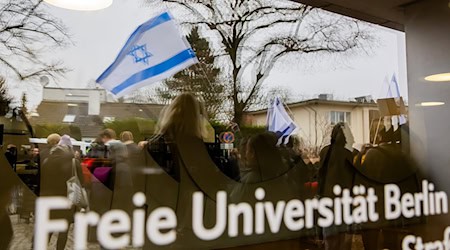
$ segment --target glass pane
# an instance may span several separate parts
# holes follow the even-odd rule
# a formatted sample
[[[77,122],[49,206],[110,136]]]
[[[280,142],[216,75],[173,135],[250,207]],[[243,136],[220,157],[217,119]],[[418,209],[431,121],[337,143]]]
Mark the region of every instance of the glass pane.
[[[345,115],[345,122],[348,122],[346,123],[351,124],[351,113],[350,112],[346,112]]]
[[[293,1],[225,0],[117,1],[107,0],[85,1],[24,1],[2,0],[0,4],[0,189],[0,249],[254,249],[447,249],[449,234],[448,197],[449,185],[448,122],[449,118],[450,20],[447,0],[408,1],[367,1],[365,9],[358,0],[327,0],[325,5],[305,0]],[[57,220],[66,222],[56,226]]]
[[[338,112],[338,121],[341,122],[345,122],[345,112]]]
[[[330,123],[332,124],[336,124],[336,112],[332,111],[330,113]]]

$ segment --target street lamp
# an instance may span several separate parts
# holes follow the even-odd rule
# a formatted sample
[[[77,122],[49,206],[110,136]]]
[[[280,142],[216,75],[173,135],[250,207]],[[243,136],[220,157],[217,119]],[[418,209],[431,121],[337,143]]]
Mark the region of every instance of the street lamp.
[[[113,0],[43,0],[46,2],[52,5],[63,8],[72,10],[85,11],[89,11],[100,10],[108,7],[112,4]]]

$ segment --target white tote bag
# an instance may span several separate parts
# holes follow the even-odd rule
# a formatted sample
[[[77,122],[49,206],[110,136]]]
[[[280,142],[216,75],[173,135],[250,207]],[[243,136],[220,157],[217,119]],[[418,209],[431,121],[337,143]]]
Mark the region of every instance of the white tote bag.
[[[76,161],[74,157],[72,160],[72,177],[66,182],[67,186],[67,197],[72,203],[74,205],[80,208],[88,208],[89,206],[89,202],[86,190],[82,186],[79,179],[76,168]]]

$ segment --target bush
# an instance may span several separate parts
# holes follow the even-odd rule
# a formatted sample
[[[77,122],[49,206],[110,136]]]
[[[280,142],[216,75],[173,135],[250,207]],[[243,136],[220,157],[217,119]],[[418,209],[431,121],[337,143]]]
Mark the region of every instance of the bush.
[[[129,131],[133,133],[135,142],[141,141],[149,138],[154,135],[156,127],[157,122],[155,120],[139,118],[128,118],[130,119],[117,120],[105,123],[103,128],[109,128],[114,130],[117,134],[119,136],[121,132],[125,131]],[[240,128],[240,131],[235,132],[236,139],[234,143],[235,145],[239,145],[240,140],[245,137],[249,137],[253,135],[262,133],[267,131],[265,126],[245,126]],[[223,132],[230,131],[232,130],[226,125],[218,122],[211,121],[211,124],[214,129],[216,134],[218,135]]]

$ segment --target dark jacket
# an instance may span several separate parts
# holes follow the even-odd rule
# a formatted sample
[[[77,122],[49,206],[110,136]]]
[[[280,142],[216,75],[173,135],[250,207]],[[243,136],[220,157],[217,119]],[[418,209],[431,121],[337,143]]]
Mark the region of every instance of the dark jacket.
[[[355,170],[353,164],[353,158],[359,153],[356,150],[352,152],[343,147],[336,147],[326,146],[320,153],[320,165],[318,181],[319,181],[319,195],[326,197],[334,197],[333,190],[334,185],[340,185],[342,189],[347,188],[352,188],[355,174]]]
[[[241,182],[245,183],[255,183],[267,181],[278,177],[284,174],[289,170],[289,166],[283,162],[282,156],[279,149],[276,146],[276,137],[269,133],[261,134],[252,137],[249,141],[249,146],[253,152],[253,156],[251,158],[247,157],[247,171],[242,174]]]
[[[401,144],[384,144],[374,148],[370,148],[355,166],[356,170],[355,185],[362,185],[374,188],[376,193],[379,194],[379,200],[376,204],[376,208],[381,218],[375,222],[361,225],[363,229],[368,228],[393,227],[396,226],[401,227],[420,222],[422,218],[412,218],[408,219],[401,217],[399,219],[386,221],[384,211],[384,199],[381,198],[386,184],[396,184],[399,188],[402,194],[407,193],[414,193],[421,190],[420,179],[417,172],[417,167],[414,163],[401,149]]]
[[[69,148],[65,146],[59,146],[59,145],[52,148],[49,155],[42,165],[41,167],[40,186],[40,196],[67,196],[67,186],[66,182],[73,176],[72,171],[72,167],[74,156],[73,151]],[[73,221],[73,213],[75,212],[74,207],[70,210],[57,210],[52,212],[50,216],[53,219],[67,218],[69,221]],[[85,184],[82,171],[79,161],[75,160],[75,166],[81,185]]]
[[[167,136],[163,135],[158,136],[153,138],[149,141],[147,149],[150,154],[157,164],[166,172],[172,177],[179,182],[180,180],[180,171],[177,160],[179,155],[176,151],[177,151],[175,143]]]
[[[52,148],[48,157],[43,163],[41,169],[41,181],[40,196],[67,196],[67,187],[66,183],[72,176],[72,160],[74,156],[73,152],[68,148],[64,146],[57,146]],[[76,171],[81,183],[84,183],[82,170],[79,162],[76,160]]]
[[[320,165],[318,181],[319,183],[319,196],[333,198],[335,197],[333,190],[334,186],[338,185],[343,189],[351,189],[353,185],[356,170],[353,165],[353,159],[359,152],[355,150],[351,151],[345,147],[345,141],[339,140],[335,140],[333,144],[333,137],[332,140],[332,144],[323,149],[320,154]],[[349,232],[353,228],[349,225],[341,224],[343,225],[333,225],[323,229],[323,233],[326,237],[344,232]]]

